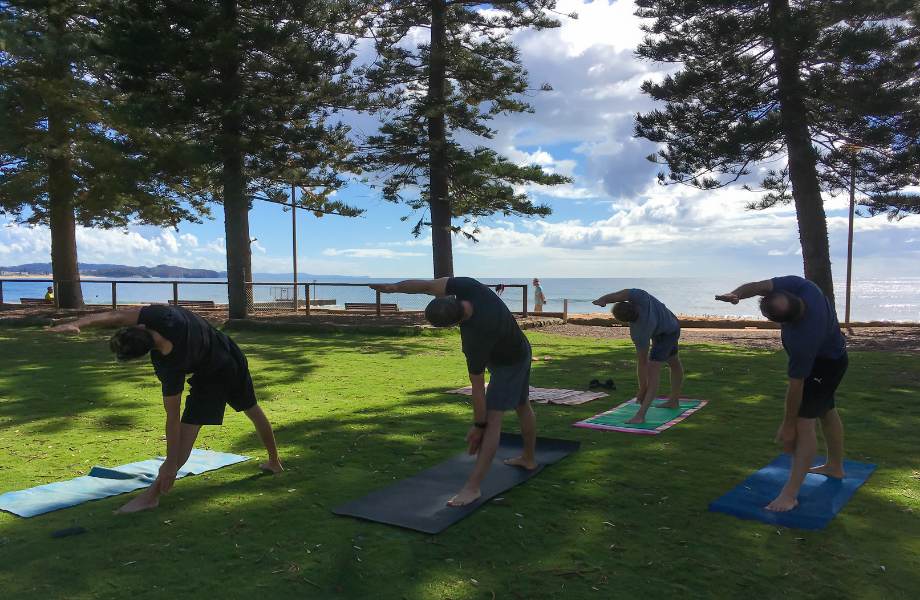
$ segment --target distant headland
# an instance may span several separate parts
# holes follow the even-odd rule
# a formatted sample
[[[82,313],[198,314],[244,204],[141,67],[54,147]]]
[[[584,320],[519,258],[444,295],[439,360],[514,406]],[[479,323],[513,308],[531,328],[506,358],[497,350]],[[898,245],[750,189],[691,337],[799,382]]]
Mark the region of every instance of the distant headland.
[[[166,265],[158,265],[154,267],[141,266],[137,267],[123,265],[79,263],[80,274],[95,277],[120,278],[221,278],[226,276],[226,272],[221,272],[205,269],[190,269],[182,267]],[[32,263],[6,267],[0,265],[0,273],[35,275],[51,275],[52,269],[51,263]]]

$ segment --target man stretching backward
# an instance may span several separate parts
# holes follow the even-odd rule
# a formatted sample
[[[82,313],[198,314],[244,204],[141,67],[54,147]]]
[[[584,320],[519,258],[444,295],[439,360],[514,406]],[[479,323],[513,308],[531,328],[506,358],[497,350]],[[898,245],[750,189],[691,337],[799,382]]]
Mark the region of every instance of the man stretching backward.
[[[267,418],[257,403],[246,357],[232,339],[215,329],[201,317],[181,307],[167,306],[145,306],[90,315],[69,323],[46,329],[54,333],[78,333],[85,327],[122,326],[110,339],[110,348],[119,361],[126,361],[150,354],[155,373],[162,384],[163,402],[166,413],[167,455],[154,482],[138,496],[120,508],[116,513],[131,513],[158,506],[159,495],[170,493],[178,472],[188,459],[202,425],[221,425],[226,404],[249,417],[268,452],[268,460],[259,467],[278,474],[282,470],[272,428]],[[190,389],[180,420],[181,397],[188,374]]]
[[[739,300],[758,295],[763,296],[760,302],[761,313],[769,320],[780,323],[782,343],[788,355],[788,384],[785,401],[785,417],[774,441],[782,441],[784,453],[793,455],[790,476],[779,496],[764,508],[773,511],[789,511],[798,505],[797,494],[808,472],[843,479],[843,427],[835,406],[835,393],[849,365],[846,346],[836,314],[827,297],[815,284],[798,276],[785,276],[742,285],[729,294],[717,295],[715,299],[737,304]],[[812,467],[817,451],[815,423],[818,418],[827,446],[827,461],[825,465]]]
[[[531,347],[510,311],[501,299],[486,286],[474,279],[459,277],[433,280],[408,280],[393,284],[370,284],[371,288],[383,293],[429,294],[437,297],[425,309],[425,318],[436,327],[459,326],[471,384],[474,424],[465,439],[469,444],[468,454],[478,456],[472,475],[461,491],[446,503],[452,506],[461,506],[473,502],[481,496],[479,487],[485,476],[498,449],[503,412],[515,410],[519,419],[524,446],[521,457],[505,461],[506,465],[520,466],[531,470],[536,468],[535,452],[536,430],[535,416],[529,401],[529,379],[531,364]],[[484,373],[487,366],[491,374],[489,386],[486,391]]]

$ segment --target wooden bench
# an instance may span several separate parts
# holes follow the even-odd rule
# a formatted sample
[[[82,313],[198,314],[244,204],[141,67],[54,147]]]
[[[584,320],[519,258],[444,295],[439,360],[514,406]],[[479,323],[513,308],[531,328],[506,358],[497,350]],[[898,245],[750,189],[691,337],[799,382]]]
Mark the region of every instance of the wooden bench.
[[[38,298],[20,298],[20,303],[24,305],[28,305],[32,306],[39,305],[53,305],[54,301],[50,299]]]
[[[356,311],[372,311],[376,312],[378,304],[374,303],[351,303],[345,302],[345,311],[353,310]],[[384,303],[379,304],[381,312],[398,312],[398,305],[395,303],[390,304]]]
[[[178,301],[178,306],[188,308],[211,309],[216,308],[215,302],[208,300],[168,300],[169,305],[177,305]]]

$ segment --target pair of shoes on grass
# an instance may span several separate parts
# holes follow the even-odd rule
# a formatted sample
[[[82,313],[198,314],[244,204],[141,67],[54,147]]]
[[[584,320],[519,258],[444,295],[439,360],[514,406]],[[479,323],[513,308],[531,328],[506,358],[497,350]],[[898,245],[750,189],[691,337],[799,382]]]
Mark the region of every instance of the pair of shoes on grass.
[[[617,389],[615,384],[611,377],[606,380],[602,385],[598,379],[594,379],[589,382],[589,388],[603,387],[607,389],[613,390]]]

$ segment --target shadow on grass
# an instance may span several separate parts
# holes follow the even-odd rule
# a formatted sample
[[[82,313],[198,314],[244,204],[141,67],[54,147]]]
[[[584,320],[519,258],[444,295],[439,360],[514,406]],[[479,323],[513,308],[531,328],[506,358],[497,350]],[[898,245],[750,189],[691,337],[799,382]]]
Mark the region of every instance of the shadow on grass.
[[[533,364],[532,385],[584,389],[588,379],[607,373],[620,388],[608,397],[573,407],[535,405],[540,435],[582,440],[582,449],[435,537],[330,514],[331,508],[418,472],[462,451],[471,419],[468,397],[440,393],[468,383],[457,338],[375,338],[364,336],[285,336],[235,331],[234,336],[249,357],[261,404],[274,424],[286,471],[278,476],[258,476],[255,460],[180,481],[158,509],[131,516],[110,516],[129,496],[97,501],[26,520],[0,515],[0,536],[11,540],[0,551],[0,587],[20,598],[170,598],[209,594],[221,598],[309,596],[315,598],[491,598],[594,598],[598,593],[627,599],[677,593],[691,597],[896,598],[915,588],[920,551],[909,532],[918,525],[904,490],[915,495],[913,447],[920,415],[911,381],[920,360],[912,358],[890,368],[890,357],[855,353],[837,400],[848,434],[848,457],[883,465],[824,532],[795,532],[709,513],[705,506],[780,453],[772,441],[782,416],[786,361],[782,353],[689,345],[681,349],[687,378],[682,396],[712,400],[707,407],[661,435],[647,436],[572,428],[572,423],[617,405],[635,395],[634,351],[627,345],[532,336],[535,352],[553,356],[553,361]],[[139,373],[106,374],[109,385],[84,384],[78,369],[68,383],[108,396],[107,410],[87,409],[94,419],[122,412],[134,427],[119,431],[134,447],[109,444],[115,465],[155,451],[142,440],[163,428],[156,381],[142,392],[152,406],[148,412],[118,397],[138,387]],[[247,419],[229,412],[222,427],[203,428],[199,447],[264,457],[264,452]],[[54,421],[53,439],[91,435],[80,420],[65,421],[45,407],[53,399],[33,393],[34,419],[0,412],[30,436]],[[29,379],[0,373],[5,405]],[[17,459],[3,474],[22,474],[44,468],[41,459],[29,463]],[[84,524],[87,535],[51,541],[50,531]],[[10,421],[3,422],[0,447],[7,445]],[[516,431],[516,419],[508,414],[503,429]],[[93,356],[78,356],[84,366],[93,367]],[[90,347],[98,361],[108,350]]]

